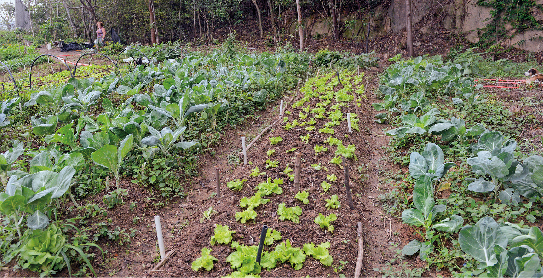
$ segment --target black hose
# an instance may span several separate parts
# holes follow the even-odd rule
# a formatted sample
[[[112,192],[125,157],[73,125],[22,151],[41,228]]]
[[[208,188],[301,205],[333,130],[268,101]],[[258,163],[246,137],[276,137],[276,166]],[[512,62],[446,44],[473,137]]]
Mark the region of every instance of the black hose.
[[[73,73],[72,76],[74,77],[76,76],[76,72],[78,64],[82,57],[89,55],[93,55],[97,54],[105,57],[111,61],[115,66],[116,67],[116,71],[118,74],[118,66],[116,62],[108,56],[104,54],[100,53],[84,53],[86,54],[82,54],[78,59],[74,67]]]
[[[14,83],[15,88],[18,89],[17,83],[16,82],[11,72],[9,67],[4,63],[1,60],[0,62],[7,70],[13,83]]]
[[[256,261],[256,262],[260,264],[261,259],[261,255],[265,239],[268,227],[265,224],[262,229],[262,231],[260,237],[260,241],[257,254]]]
[[[56,56],[49,54],[42,54],[34,59],[32,62],[29,75],[29,85],[31,89],[32,87],[32,70],[34,65],[37,60],[43,56],[48,56],[56,58],[58,60],[62,61],[64,65],[68,68],[68,70],[70,73],[71,77],[74,77],[72,73],[71,69],[66,63],[64,60]]]

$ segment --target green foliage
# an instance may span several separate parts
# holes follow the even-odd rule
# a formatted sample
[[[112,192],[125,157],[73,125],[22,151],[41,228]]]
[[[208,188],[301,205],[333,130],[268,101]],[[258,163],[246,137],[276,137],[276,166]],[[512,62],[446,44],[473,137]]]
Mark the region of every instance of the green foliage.
[[[212,206],[210,206],[207,210],[203,212],[202,217],[200,220],[201,224],[202,223],[206,220],[210,220],[212,215],[216,214],[218,212],[214,210]]]
[[[245,210],[240,212],[236,212],[235,217],[237,221],[239,221],[244,224],[245,223],[249,220],[253,220],[256,219],[257,214],[253,209],[249,208],[248,208]]]
[[[276,150],[275,149],[271,149],[266,152],[267,156],[273,156],[271,155],[275,154]]]
[[[259,168],[256,165],[255,168],[254,168],[249,176],[252,177],[257,177],[261,175],[265,175],[267,173],[263,172],[260,172]]]
[[[325,152],[329,149],[323,146],[315,145],[314,148],[316,154],[319,155],[317,154],[321,152]]]
[[[309,198],[308,200],[309,193],[306,191],[301,191],[303,192],[298,192],[295,196],[295,198],[302,202],[304,204],[308,204],[309,202]]]
[[[267,159],[266,162],[266,169],[270,168],[274,168],[278,167],[279,161],[273,161],[269,159]]]
[[[292,247],[290,242],[287,238],[287,240],[282,242],[282,243],[277,245],[275,249],[275,256],[276,260],[284,263],[288,261],[295,270],[299,270],[303,267],[303,263],[305,260],[306,256],[303,251],[299,248]]]
[[[284,184],[282,179],[274,179],[272,183],[271,178],[267,178],[267,182],[260,183],[257,187],[258,192],[265,196],[267,196],[273,194],[273,193],[278,194],[282,194],[283,191],[280,185]]]
[[[331,182],[333,182],[337,181],[338,178],[337,177],[335,174],[330,174],[332,175],[327,175],[327,180]]]
[[[284,140],[280,137],[271,137],[269,138],[270,142],[270,145],[275,145],[283,141]]]
[[[321,184],[322,189],[323,187],[324,192],[326,192],[331,188],[332,184],[329,183],[325,181],[324,180]]]
[[[227,182],[227,187],[233,190],[241,191],[241,190],[243,187],[243,183],[247,181],[246,179],[240,180],[242,179],[237,179],[235,180],[234,180]]]
[[[325,216],[320,213],[319,214],[314,220],[314,222],[320,226],[321,228],[326,229],[330,232],[333,233],[334,229],[336,228],[330,223],[338,219],[337,218],[336,214],[333,213],[327,216]]]
[[[335,154],[337,156],[341,155],[342,156],[345,158],[350,158],[354,157],[355,148],[354,144],[353,146],[352,144],[347,147],[343,146],[343,144],[339,143],[341,144],[338,144]]]
[[[303,249],[304,252],[309,256],[311,256],[317,260],[319,260],[323,265],[327,266],[331,266],[333,262],[333,258],[331,257],[329,253],[328,248],[330,248],[330,242],[324,242],[319,245],[316,248],[313,243],[304,244]]]
[[[301,208],[297,206],[293,207],[286,207],[285,203],[282,203],[278,205],[278,210],[277,210],[279,218],[281,221],[289,220],[295,223],[299,223],[299,217],[302,213],[302,209]]]
[[[279,231],[272,229],[268,229],[266,235],[264,243],[266,245],[271,245],[276,241],[278,241],[282,239],[281,233]]]
[[[244,208],[247,207],[247,209],[251,209],[251,210],[256,208],[262,204],[265,204],[269,202],[271,200],[261,198],[261,194],[262,193],[258,192],[254,196],[250,198],[244,197],[240,200],[240,207]]]
[[[120,188],[113,191],[108,194],[103,196],[103,200],[104,204],[106,204],[109,209],[111,209],[118,205],[122,205],[124,203],[123,198],[123,196],[128,196],[128,191],[129,190]]]
[[[210,254],[212,250],[205,247],[201,249],[201,256],[194,261],[192,262],[191,267],[193,271],[198,271],[203,268],[207,271],[209,271],[214,268],[213,267],[214,261],[218,261],[217,260],[214,256],[210,255]]]
[[[234,232],[236,231],[230,231],[228,226],[226,225],[223,226],[219,224],[217,224],[214,230],[214,235],[211,237],[210,244],[213,245],[216,243],[221,244],[229,244],[232,240],[232,234],[236,233]]]
[[[330,199],[328,199],[324,200],[328,203],[324,206],[328,209],[338,209],[340,207],[340,203],[338,195],[332,195]]]

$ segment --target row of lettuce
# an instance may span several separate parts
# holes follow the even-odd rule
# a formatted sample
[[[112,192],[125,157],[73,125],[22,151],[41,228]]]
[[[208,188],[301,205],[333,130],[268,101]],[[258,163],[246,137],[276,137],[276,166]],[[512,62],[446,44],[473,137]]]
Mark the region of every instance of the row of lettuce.
[[[402,253],[407,256],[419,253],[420,258],[438,269],[444,268],[459,276],[468,274],[491,277],[504,277],[537,276],[542,274],[541,266],[543,235],[538,227],[528,227],[523,221],[516,224],[508,222],[506,215],[516,214],[532,223],[541,215],[541,204],[540,199],[543,195],[543,156],[536,154],[523,154],[519,152],[514,138],[493,129],[491,125],[469,121],[471,113],[476,113],[479,106],[498,105],[481,91],[481,85],[475,82],[473,72],[478,65],[473,58],[469,64],[453,60],[445,62],[438,56],[399,60],[387,69],[381,79],[380,91],[383,101],[373,105],[379,111],[384,111],[376,116],[378,122],[391,122],[398,127],[386,132],[394,137],[392,141],[399,149],[422,150],[410,152],[408,161],[409,175],[404,179],[413,185],[411,194],[406,187],[405,192],[411,201],[401,214],[402,221],[415,227],[418,236],[402,248]],[[438,199],[437,193],[441,194],[446,191],[451,192],[448,198]],[[447,162],[442,148],[446,148],[451,162]],[[498,221],[489,215],[492,210]],[[472,204],[471,209],[460,205]]]
[[[173,160],[177,172],[189,167],[190,157],[212,144],[221,129],[228,125],[235,125],[297,85],[312,70],[310,64],[312,58],[309,54],[283,51],[277,53],[247,54],[235,49],[222,48],[209,53],[189,52],[176,59],[169,59],[162,63],[139,66],[121,77],[114,73],[103,78],[71,79],[63,85],[32,93],[29,99],[15,98],[1,102],[0,127],[2,134],[2,148],[10,150],[0,154],[0,179],[5,190],[0,193],[0,210],[4,224],[0,231],[0,251],[4,265],[16,258],[19,266],[48,276],[67,267],[70,272],[71,259],[86,265],[94,272],[87,253],[97,244],[76,238],[77,228],[62,220],[63,206],[69,198],[77,205],[76,197],[85,197],[80,188],[85,182],[77,178],[88,169],[98,169],[106,174],[106,190],[109,190],[109,174],[115,179],[115,192],[122,194],[120,180],[130,172],[127,164],[150,164],[157,159]],[[157,185],[155,190],[167,198],[182,194],[183,188]]]

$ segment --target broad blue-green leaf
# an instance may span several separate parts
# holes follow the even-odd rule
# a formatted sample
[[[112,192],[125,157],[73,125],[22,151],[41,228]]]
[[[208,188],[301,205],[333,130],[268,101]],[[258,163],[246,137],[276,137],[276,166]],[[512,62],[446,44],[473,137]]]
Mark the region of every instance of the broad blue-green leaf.
[[[147,136],[141,140],[141,144],[147,146],[156,146],[160,144],[160,139],[155,136]]]
[[[124,158],[132,148],[133,146],[133,136],[134,135],[130,134],[125,139],[120,142],[120,145],[118,151],[118,164],[120,165],[122,161]]]
[[[27,201],[27,204],[30,204],[47,196],[50,194],[51,194],[50,196],[52,196],[52,193],[53,192],[57,189],[56,187],[52,187],[39,192],[34,195],[31,199]],[[47,198],[45,199],[50,199],[48,198]]]
[[[16,211],[21,209],[24,205],[25,199],[25,197],[20,195],[13,195],[15,196],[11,196],[2,202],[0,206],[0,209],[4,214],[9,215]]]
[[[189,116],[190,114],[200,112],[207,108],[210,105],[206,104],[200,104],[198,105],[192,106],[188,109],[187,110],[184,116],[185,117]]]
[[[31,173],[35,173],[41,171],[47,170],[51,170],[53,168],[53,164],[51,160],[52,159],[51,154],[49,151],[43,151],[37,155],[31,160],[29,164]]]
[[[498,245],[505,249],[507,245],[507,238],[503,236],[503,234],[499,232],[499,225],[490,217],[484,217],[473,226],[469,225],[463,227],[459,234],[459,241],[461,249],[466,253],[470,255],[476,260],[489,266],[493,266],[498,262],[495,251],[495,245]]]
[[[152,105],[149,105],[148,107],[157,113],[163,116],[170,118],[172,117],[172,114],[166,110]]]
[[[456,233],[460,228],[463,224],[463,222],[464,222],[462,217],[457,215],[453,215],[449,218],[447,218],[433,225],[433,228],[438,231],[441,231],[451,233]]]
[[[32,189],[36,192],[42,188],[45,187],[45,188],[49,188],[47,185],[53,184],[55,179],[58,175],[58,173],[51,171],[45,170],[47,171],[41,171],[36,173],[31,176],[32,178]],[[23,179],[23,183],[25,181],[24,177]]]
[[[479,151],[487,151],[492,152],[494,149],[501,148],[501,147],[505,140],[504,136],[499,132],[493,131],[485,133],[479,138],[478,143],[475,147],[476,147],[475,154]]]
[[[526,247],[515,247],[510,249],[507,253],[508,253],[507,264],[507,269],[505,273],[506,276],[511,277],[516,277],[521,270],[522,269],[517,269],[518,265],[516,262],[519,258],[521,258],[525,255],[532,252],[534,250],[530,250]]]
[[[404,137],[407,132],[410,128],[406,127],[401,127],[399,128],[390,130],[386,132],[386,135],[391,136],[398,136],[396,137],[400,138]]]
[[[91,154],[91,156],[92,160],[97,164],[107,168],[111,171],[115,172],[117,168],[117,161],[118,163],[117,154],[117,147],[116,147],[112,145],[106,145]]]
[[[175,147],[184,149],[188,149],[198,144],[198,142],[194,141],[183,141],[185,142],[180,142],[174,145]]]
[[[510,188],[500,191],[499,196],[500,201],[504,204],[511,204],[516,205],[521,201],[520,196],[519,194],[515,192],[512,188]]]
[[[407,209],[402,212],[402,218],[403,222],[411,225],[418,226],[423,226],[425,222],[425,220],[424,216],[421,211],[420,211],[416,209]]]
[[[24,143],[20,142],[16,139],[13,143],[13,148],[12,148],[8,151],[4,152],[2,156],[4,157],[7,164],[11,164],[15,162],[18,158],[18,157],[24,153]]]
[[[426,160],[422,155],[417,152],[412,152],[410,156],[409,172],[410,174],[413,178],[417,179],[422,176],[424,176],[427,172],[428,168]]]
[[[420,127],[410,127],[412,128],[408,128],[405,132],[408,134],[422,134],[426,133],[426,130]]]
[[[538,166],[540,167],[535,168],[531,176],[532,181],[538,186],[541,187],[543,187],[543,166]]]
[[[76,172],[74,168],[70,166],[66,166],[68,167],[65,167],[59,172],[57,176],[53,182],[55,184],[48,186],[55,188],[51,197],[52,198],[58,198],[62,196],[68,190],[71,185],[71,182],[73,177],[75,173]]]
[[[10,196],[14,196],[16,193],[18,185],[17,180],[17,176],[13,175],[12,175],[8,181],[5,192]]]
[[[425,209],[427,200],[430,199],[433,201],[433,190],[431,178],[427,176],[421,176],[415,183],[413,191],[413,202],[416,208],[422,212],[426,211],[425,216],[432,208]],[[431,206],[433,207],[433,204]]]
[[[421,246],[421,243],[417,240],[415,239],[410,242],[402,248],[402,255],[406,255],[409,256],[413,255],[419,251]]]
[[[422,155],[425,159],[427,163],[428,171],[433,171],[433,173],[437,173],[439,168],[443,167],[444,161],[444,156],[443,152],[440,147],[433,143],[428,143],[422,153]]]
[[[484,193],[493,191],[496,185],[493,183],[489,181],[484,180],[484,178],[480,178],[476,180],[468,185],[468,190],[469,190],[480,193]]]
[[[27,222],[28,227],[33,230],[38,229],[42,229],[46,228],[49,223],[49,218],[39,210],[38,209],[35,213],[28,217]]]
[[[447,123],[447,122],[445,123],[438,123],[432,126],[428,131],[430,133],[440,134],[440,133],[453,127],[455,126],[451,123]]]
[[[519,236],[513,239],[512,246],[527,246],[533,249],[535,253],[536,253],[541,256],[543,255],[543,234],[539,228],[537,227],[531,227],[530,231],[528,235],[525,235]]]
[[[542,277],[541,273],[537,273],[537,276],[536,274],[541,268],[541,263],[538,254],[537,254],[529,253],[531,254],[527,254],[520,258],[517,258],[515,261],[518,270],[522,270],[518,275],[518,277]]]

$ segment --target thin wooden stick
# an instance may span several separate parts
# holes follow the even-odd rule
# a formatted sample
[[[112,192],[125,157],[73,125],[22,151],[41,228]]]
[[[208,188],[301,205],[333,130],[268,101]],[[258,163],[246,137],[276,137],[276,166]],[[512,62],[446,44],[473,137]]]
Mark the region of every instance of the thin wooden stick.
[[[296,152],[295,155],[295,172],[294,183],[295,191],[298,192],[300,191],[300,179],[301,155],[299,152]]]
[[[162,271],[157,269],[163,266],[170,257],[174,254],[175,254],[176,250],[171,250],[171,251],[167,253],[165,257],[151,270],[150,271],[150,272],[157,271]]]
[[[258,136],[254,138],[248,146],[247,144],[246,150],[249,150],[258,139],[260,139],[261,136],[275,125],[275,124],[280,120],[278,119],[275,121],[269,126],[262,131]],[[243,154],[243,152],[239,153],[242,154]]]
[[[359,278],[360,276],[363,262],[363,258],[364,248],[363,246],[364,242],[362,234],[362,226],[361,222],[358,222],[358,227],[357,231],[358,239],[358,254],[354,277]]]
[[[215,173],[216,185],[217,197],[220,198],[220,175],[219,168],[217,167],[215,167]]]
[[[345,178],[346,195],[347,195],[348,204],[351,210],[355,208],[354,207],[351,195],[351,189],[349,183],[349,175],[348,171],[349,165],[346,161],[344,168]]]
[[[247,150],[245,142],[245,137],[241,137],[242,145],[242,151],[244,159],[244,165],[247,165]]]

